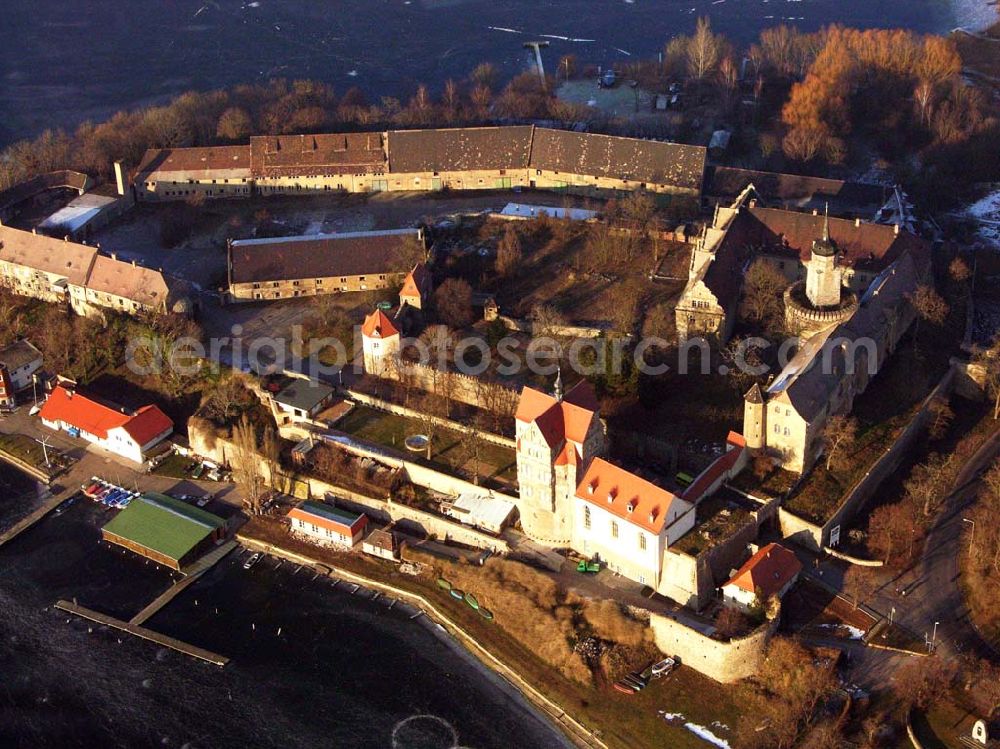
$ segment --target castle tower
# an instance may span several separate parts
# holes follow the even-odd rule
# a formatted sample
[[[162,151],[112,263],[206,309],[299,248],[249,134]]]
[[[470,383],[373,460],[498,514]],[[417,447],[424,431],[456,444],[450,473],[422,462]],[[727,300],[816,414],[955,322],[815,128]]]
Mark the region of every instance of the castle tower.
[[[746,440],[747,447],[752,450],[758,450],[766,447],[766,404],[764,396],[759,385],[755,383],[745,395],[744,410],[744,424],[743,433]]]
[[[572,544],[573,523],[572,518],[573,500],[579,480],[594,457],[604,453],[604,434],[595,394],[589,384],[582,381],[562,395],[560,377],[556,387],[560,397],[526,387],[522,390],[516,415],[516,448],[519,489],[518,507],[524,532],[532,539],[553,547],[564,547]]]
[[[807,263],[806,295],[810,303],[816,308],[836,307],[841,303],[842,269],[837,266],[837,247],[830,238],[828,208],[825,215],[822,238],[813,242],[810,259]]]
[[[400,352],[400,334],[389,318],[379,309],[366,317],[362,327],[362,342],[364,369],[366,373],[379,377],[395,377],[395,364]]]

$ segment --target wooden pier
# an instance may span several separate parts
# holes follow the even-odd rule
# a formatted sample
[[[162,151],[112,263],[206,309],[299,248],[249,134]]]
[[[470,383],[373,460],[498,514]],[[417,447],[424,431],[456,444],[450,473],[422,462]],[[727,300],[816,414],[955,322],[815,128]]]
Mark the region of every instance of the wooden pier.
[[[213,664],[222,667],[229,663],[229,658],[139,626],[112,617],[65,600],[61,600],[54,604],[56,608],[100,624],[111,627],[184,654]]]

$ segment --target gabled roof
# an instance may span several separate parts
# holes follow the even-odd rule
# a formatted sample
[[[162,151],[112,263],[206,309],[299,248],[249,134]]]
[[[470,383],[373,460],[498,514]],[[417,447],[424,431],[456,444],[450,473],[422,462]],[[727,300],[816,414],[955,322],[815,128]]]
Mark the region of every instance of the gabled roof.
[[[396,335],[400,333],[386,314],[381,309],[377,309],[365,318],[362,328],[362,335],[366,337],[384,339]]]
[[[577,488],[576,494],[578,498],[600,507],[625,521],[658,535],[663,529],[694,506],[670,492],[620,467],[599,458],[594,458]]]
[[[166,275],[160,271],[99,254],[95,259],[86,287],[92,291],[109,294],[125,298],[150,308],[161,308],[168,304],[171,288]],[[184,285],[178,282],[177,287]]]
[[[439,172],[527,168],[533,131],[532,126],[506,126],[502,127],[484,127],[388,131],[387,137],[390,173]]]
[[[107,439],[109,431],[121,427],[141,446],[173,426],[172,422],[156,405],[149,405],[142,408],[133,415],[113,408],[88,397],[78,392],[74,392],[62,386],[57,386],[41,408],[40,415],[43,420],[51,422],[62,422],[102,439]]]
[[[829,235],[839,252],[839,263],[846,266],[878,270],[890,264],[908,251],[927,252],[926,243],[919,237],[890,225],[836,218],[829,218]],[[804,261],[809,259],[814,241],[823,235],[824,216],[819,214],[753,206],[741,213],[739,220],[746,225],[743,241],[759,246],[766,252],[771,251],[785,252]]]
[[[386,170],[386,158],[382,132],[363,132],[302,135],[257,136],[250,138],[250,165],[254,177],[272,177],[309,175],[320,176],[381,172]]]
[[[532,142],[529,167],[535,169],[675,186],[700,191],[703,180],[706,151],[704,147],[544,128],[536,128]]]
[[[201,509],[162,494],[149,492],[135,499],[103,528],[103,530],[143,547],[157,552],[175,560],[180,560],[207,536],[225,525],[224,520]]]
[[[141,408],[122,426],[138,445],[142,446],[147,444],[164,433],[173,430],[173,422],[157,405],[148,405]]]
[[[97,255],[95,248],[62,239],[58,239],[0,225],[0,260],[30,268],[66,278],[70,284],[81,286],[85,285],[88,275]]]
[[[0,349],[0,365],[4,366],[9,370],[13,371],[33,362],[43,359],[42,352],[38,349],[26,339],[18,341],[14,342]]]
[[[779,544],[772,543],[762,548],[747,561],[725,585],[732,585],[757,596],[762,601],[776,594],[801,571],[802,566],[795,554]]]
[[[233,172],[237,177],[250,176],[250,168],[251,146],[235,146],[194,147],[170,149],[150,149],[146,151],[140,164],[137,169],[137,179],[141,181],[152,178],[169,176],[174,181],[186,177],[195,178],[210,177],[212,172]]]
[[[407,274],[400,292],[400,297],[420,298],[427,289],[431,280],[430,273],[424,263],[417,263],[411,271]]]
[[[396,255],[401,247],[419,237],[418,229],[398,229],[384,231],[329,234],[238,240],[231,242],[232,283],[240,283],[354,276],[369,274],[400,273],[405,269],[397,266]]]

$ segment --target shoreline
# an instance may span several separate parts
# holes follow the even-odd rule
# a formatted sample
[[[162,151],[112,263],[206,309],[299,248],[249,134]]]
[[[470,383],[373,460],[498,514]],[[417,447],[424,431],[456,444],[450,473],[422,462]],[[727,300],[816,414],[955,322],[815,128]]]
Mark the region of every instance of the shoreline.
[[[428,622],[424,625],[463,659],[473,664],[477,671],[495,685],[507,699],[524,702],[521,706],[563,740],[563,745],[569,749],[609,749],[608,745],[597,737],[564,709],[532,686],[519,674],[487,650],[470,634],[437,609],[432,603],[419,594],[384,583],[354,572],[336,567],[320,559],[313,558],[240,532],[236,537],[237,541],[250,549],[327,570],[329,574],[401,599],[423,613]]]

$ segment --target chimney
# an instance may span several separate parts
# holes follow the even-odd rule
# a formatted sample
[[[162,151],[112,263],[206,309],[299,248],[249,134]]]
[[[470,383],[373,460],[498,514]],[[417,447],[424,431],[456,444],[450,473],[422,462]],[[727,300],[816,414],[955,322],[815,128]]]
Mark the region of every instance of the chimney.
[[[900,230],[900,226],[898,223],[894,224],[894,235],[898,235]]]
[[[64,235],[64,242],[68,242],[70,238],[68,234]]]
[[[112,260],[117,260],[117,254],[116,252],[112,252],[110,256]]]
[[[861,223],[861,221],[860,217],[856,217],[855,222],[855,227],[860,227]]]
[[[137,267],[137,261],[133,259],[131,262],[132,266],[133,267]]]
[[[32,227],[32,234],[37,234],[37,230],[36,227]]]
[[[818,214],[818,209],[814,208],[812,211],[812,215],[815,216],[819,215]]]

